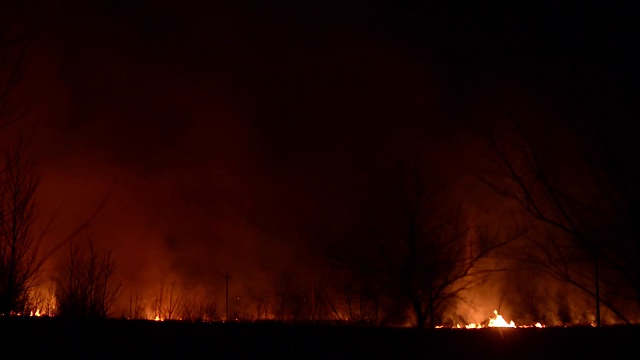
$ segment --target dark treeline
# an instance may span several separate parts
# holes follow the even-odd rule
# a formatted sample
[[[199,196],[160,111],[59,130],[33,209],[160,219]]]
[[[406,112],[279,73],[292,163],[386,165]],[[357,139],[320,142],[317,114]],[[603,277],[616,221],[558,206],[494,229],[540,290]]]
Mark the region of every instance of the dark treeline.
[[[478,32],[475,44],[468,28],[445,27],[441,38],[427,37],[439,54],[433,62],[445,75],[434,75],[431,84],[436,90],[419,89],[439,100],[410,100],[401,97],[422,86],[420,81],[407,82],[406,89],[384,89],[387,84],[402,85],[395,75],[409,77],[386,57],[371,59],[374,65],[351,76],[338,61],[330,66],[303,59],[290,75],[309,69],[323,69],[344,82],[317,74],[308,74],[313,84],[321,88],[308,94],[278,87],[273,93],[264,89],[275,80],[291,85],[305,82],[294,76],[281,76],[286,70],[267,62],[245,65],[257,73],[264,67],[272,70],[238,97],[259,97],[242,116],[283,115],[282,131],[269,128],[264,120],[248,122],[275,144],[263,159],[279,158],[271,164],[273,169],[286,169],[287,160],[309,166],[340,139],[338,157],[351,158],[350,173],[326,160],[315,171],[341,184],[340,192],[329,185],[323,191],[347,213],[339,227],[322,223],[324,219],[305,219],[301,242],[313,248],[313,258],[301,267],[273,269],[266,293],[229,294],[228,282],[246,283],[245,288],[253,287],[246,274],[226,274],[226,289],[183,285],[185,279],[161,280],[152,295],[127,286],[109,247],[82,240],[105,204],[81,221],[65,237],[46,240],[56,214],[41,213],[37,193],[42,179],[31,135],[39,130],[22,125],[32,100],[23,82],[35,38],[42,32],[42,12],[33,10],[31,2],[1,5],[0,22],[0,130],[3,134],[0,165],[0,315],[39,313],[78,318],[124,317],[131,319],[218,321],[218,320],[338,321],[373,325],[410,325],[418,328],[474,322],[474,308],[485,310],[476,300],[488,291],[492,292],[487,301],[510,310],[518,319],[550,323],[637,323],[640,313],[640,204],[638,204],[637,72],[628,71],[636,55],[621,36],[625,23],[589,28],[584,37],[562,31],[566,42],[583,39],[568,50],[551,29],[563,30],[565,25],[551,21],[541,36],[549,37],[549,43],[541,42],[520,23],[513,25],[523,36],[488,28]],[[382,25],[397,17],[409,21],[389,36],[404,36],[411,56],[426,56],[416,45],[438,22],[422,25],[420,16],[426,10],[404,4],[386,7]],[[305,129],[296,119],[311,111],[303,106],[322,107],[313,114],[319,135],[291,135]],[[386,66],[394,67],[367,93],[358,82]],[[273,213],[294,213],[285,200],[269,209],[252,210],[268,220]],[[264,57],[278,49],[262,49],[257,44],[268,34],[245,39]],[[367,127],[367,116],[389,116],[397,112],[399,121],[380,121]],[[578,26],[590,23],[581,17],[595,17],[600,9],[588,6],[580,17]],[[496,24],[504,27],[517,6],[509,6]],[[299,175],[281,178],[321,182],[300,170]],[[344,126],[333,112],[359,118]],[[477,19],[466,10],[458,14],[480,27]],[[56,263],[56,270],[44,273],[44,264]],[[349,142],[350,134],[361,134],[366,139]],[[414,108],[394,108],[396,104],[416,103]],[[149,38],[161,25],[149,24]],[[303,100],[275,102],[277,96]],[[262,184],[271,195],[275,182]],[[282,149],[294,144],[303,151]],[[322,97],[325,91],[329,103],[325,108]],[[387,104],[363,105],[373,100]]]

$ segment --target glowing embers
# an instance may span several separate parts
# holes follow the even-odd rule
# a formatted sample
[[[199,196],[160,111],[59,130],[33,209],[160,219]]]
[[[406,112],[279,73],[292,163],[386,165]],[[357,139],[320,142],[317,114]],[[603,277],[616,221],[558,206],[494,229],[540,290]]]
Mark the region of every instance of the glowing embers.
[[[494,310],[495,318],[490,318],[489,321],[488,327],[499,327],[516,328],[516,326],[513,320],[508,323],[504,320],[503,316],[498,313],[497,310]]]

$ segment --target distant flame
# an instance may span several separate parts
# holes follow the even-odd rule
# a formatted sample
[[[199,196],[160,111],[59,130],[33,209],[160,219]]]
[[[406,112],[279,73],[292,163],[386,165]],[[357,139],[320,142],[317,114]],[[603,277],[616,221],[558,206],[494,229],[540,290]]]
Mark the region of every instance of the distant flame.
[[[470,323],[464,326],[457,324],[452,327],[455,329],[459,329],[463,328],[468,329],[480,329],[489,327],[510,328],[542,328],[547,327],[539,322],[534,325],[517,325],[512,321],[508,322],[499,314],[497,310],[494,310],[495,317],[489,319],[488,325],[483,325],[483,323]],[[443,326],[436,326],[436,328],[443,328]]]
[[[489,322],[488,327],[504,327],[515,328],[516,326],[513,320],[509,323],[507,323],[504,319],[502,315],[498,314],[497,310],[494,310],[495,318],[490,318]]]

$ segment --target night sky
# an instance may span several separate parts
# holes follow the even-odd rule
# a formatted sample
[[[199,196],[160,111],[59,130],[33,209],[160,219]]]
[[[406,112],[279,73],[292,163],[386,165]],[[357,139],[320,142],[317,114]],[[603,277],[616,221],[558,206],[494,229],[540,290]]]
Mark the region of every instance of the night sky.
[[[2,134],[10,137],[21,131],[30,133],[42,177],[38,198],[42,219],[56,218],[46,242],[53,243],[90,214],[108,193],[107,204],[85,235],[114,254],[124,285],[124,294],[156,288],[161,279],[176,278],[191,286],[206,284],[219,288],[227,271],[233,276],[232,291],[252,296],[269,290],[282,273],[311,274],[327,268],[324,256],[328,245],[346,239],[360,228],[363,215],[380,200],[379,180],[392,172],[391,159],[419,155],[429,163],[429,171],[445,182],[455,180],[458,196],[497,228],[505,225],[498,220],[508,206],[472,176],[487,163],[480,150],[483,135],[511,116],[525,116],[532,121],[577,121],[582,117],[635,119],[637,112],[639,70],[638,5],[633,3],[565,1],[414,2],[410,1],[95,1],[82,2],[37,0],[26,5],[22,19],[36,27],[17,101],[30,111]]]

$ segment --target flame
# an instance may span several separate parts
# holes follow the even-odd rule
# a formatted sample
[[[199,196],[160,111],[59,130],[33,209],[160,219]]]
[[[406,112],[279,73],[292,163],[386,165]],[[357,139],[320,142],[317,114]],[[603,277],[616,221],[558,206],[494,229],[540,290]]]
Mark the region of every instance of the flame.
[[[53,317],[55,314],[50,310],[48,313],[46,310],[36,309],[36,311],[30,311],[29,314],[30,317]],[[14,316],[21,316],[24,314],[20,313],[16,313],[12,312],[11,315]],[[26,312],[24,315],[26,316]]]
[[[455,329],[459,329],[463,328],[468,329],[480,329],[489,327],[510,328],[542,328],[547,327],[539,322],[538,322],[533,325],[517,325],[512,321],[508,322],[499,314],[497,310],[494,310],[495,317],[489,319],[488,325],[484,325],[481,323],[470,323],[463,326],[459,324],[456,324],[452,327]],[[442,328],[445,326],[436,326],[436,328]]]
[[[509,323],[508,323],[504,320],[503,316],[498,313],[497,310],[494,310],[495,318],[490,318],[489,321],[488,327],[504,327],[515,328],[516,326],[513,320]]]

